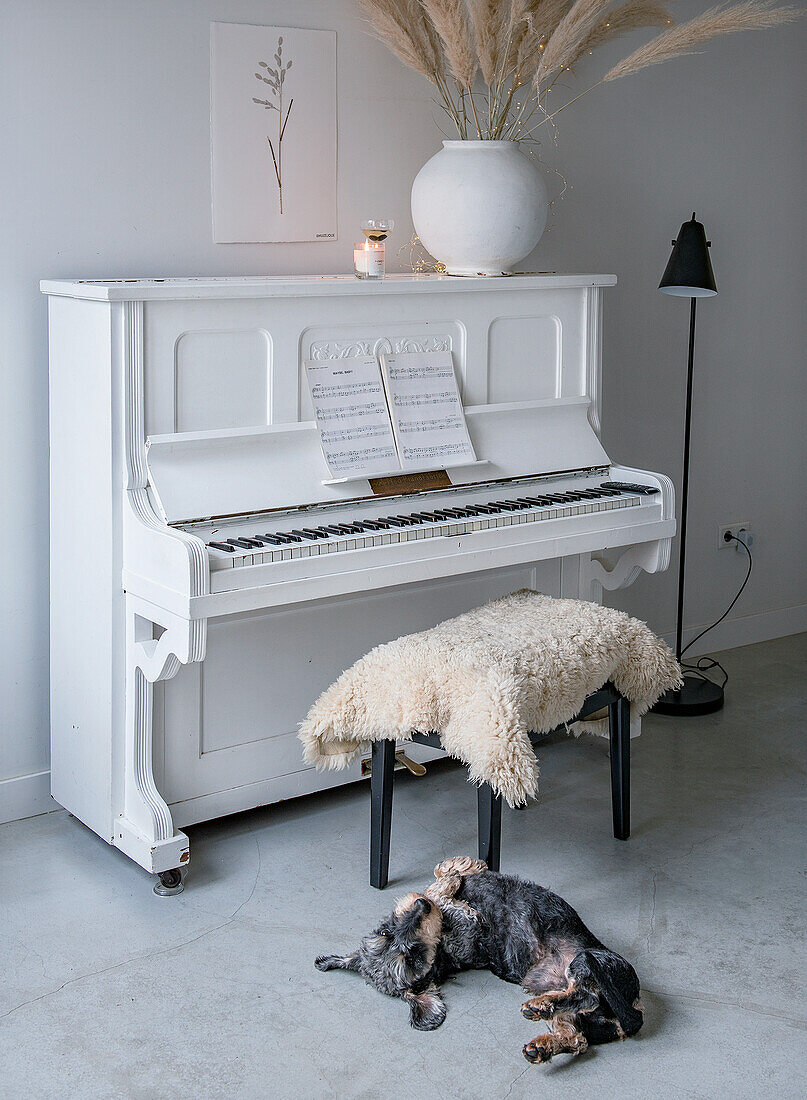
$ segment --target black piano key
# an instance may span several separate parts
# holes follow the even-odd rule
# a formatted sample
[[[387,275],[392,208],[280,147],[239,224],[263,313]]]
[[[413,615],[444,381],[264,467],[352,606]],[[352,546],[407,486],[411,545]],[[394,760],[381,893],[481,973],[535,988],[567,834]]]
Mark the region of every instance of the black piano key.
[[[300,540],[312,541],[316,541],[319,536],[309,533],[303,529],[292,529],[289,533],[290,535],[299,536]]]
[[[520,510],[520,506],[510,501],[493,501],[491,505],[505,511],[512,512]]]
[[[236,547],[235,547],[223,542],[212,541],[207,544],[210,547],[230,553],[235,553]]]
[[[476,505],[477,510],[481,513],[485,515],[499,514],[502,510],[502,509],[491,504]]]
[[[283,545],[284,541],[285,541],[282,537],[272,533],[265,533],[262,537],[269,543],[273,545]]]
[[[254,540],[243,538],[230,538],[225,541],[234,547],[244,549],[252,549],[256,547],[260,547],[261,544]]]
[[[467,509],[457,507],[454,507],[443,510],[451,517],[460,519],[469,517],[471,513],[469,513]]]
[[[410,526],[416,526],[422,524],[422,520],[413,514],[406,515],[398,515],[395,517]]]
[[[434,515],[443,520],[451,520],[456,518],[454,510],[450,509],[442,509],[435,511]]]
[[[395,517],[384,517],[384,522],[386,526],[400,529],[408,527],[410,524],[402,519]]]
[[[436,522],[439,518],[432,513],[421,512],[411,514],[422,522]]]
[[[256,534],[250,537],[262,545],[280,545],[280,540],[276,539],[273,535],[262,535]]]
[[[327,525],[322,528],[326,532],[330,535],[343,536],[347,533],[340,526],[334,525]]]
[[[279,533],[279,537],[283,537],[286,542],[299,543],[303,541],[303,537],[291,531]]]
[[[327,537],[326,535],[317,528],[306,528],[301,530],[310,537],[312,537],[315,539],[319,539]]]
[[[365,521],[367,527],[371,530],[389,530],[392,525],[386,518],[379,518],[371,521]]]

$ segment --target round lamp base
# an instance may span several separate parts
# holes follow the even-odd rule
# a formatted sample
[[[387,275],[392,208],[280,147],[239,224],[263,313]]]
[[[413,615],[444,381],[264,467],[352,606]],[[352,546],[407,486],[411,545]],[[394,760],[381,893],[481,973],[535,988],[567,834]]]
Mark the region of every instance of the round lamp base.
[[[655,713],[673,716],[693,716],[707,714],[720,710],[724,704],[724,692],[722,687],[708,680],[695,676],[685,676],[682,689],[666,691],[651,709]]]

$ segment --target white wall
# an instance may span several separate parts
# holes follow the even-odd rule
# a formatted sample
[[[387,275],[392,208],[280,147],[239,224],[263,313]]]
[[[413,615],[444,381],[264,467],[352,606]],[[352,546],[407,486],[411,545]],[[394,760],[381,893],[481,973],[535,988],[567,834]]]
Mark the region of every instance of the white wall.
[[[46,310],[37,288],[39,278],[346,271],[358,220],[377,209],[398,219],[397,243],[409,236],[408,191],[415,172],[440,143],[427,88],[363,34],[352,0],[30,0],[1,4],[0,313],[2,320],[0,486],[5,535],[0,576],[0,819],[47,809],[48,549]],[[805,25],[717,43],[705,57],[688,58],[605,87],[559,116],[558,145],[547,156],[573,184],[528,268],[617,272],[621,285],[606,295],[605,436],[610,453],[624,461],[675,473],[679,459],[688,303],[665,298],[654,290],[679,224],[696,208],[711,237],[720,295],[700,308],[688,624],[702,624],[721,609],[742,574],[739,555],[717,550],[716,527],[720,521],[751,520],[757,531],[756,571],[721,645],[806,628],[807,582],[800,564],[805,537],[804,462],[805,329],[801,267],[805,251],[804,192]],[[214,245],[210,236],[208,47],[210,19],[334,28],[338,33],[339,145],[339,242],[296,245]],[[620,600],[662,632],[674,625],[673,573],[640,581]],[[703,7],[686,1],[679,15]]]

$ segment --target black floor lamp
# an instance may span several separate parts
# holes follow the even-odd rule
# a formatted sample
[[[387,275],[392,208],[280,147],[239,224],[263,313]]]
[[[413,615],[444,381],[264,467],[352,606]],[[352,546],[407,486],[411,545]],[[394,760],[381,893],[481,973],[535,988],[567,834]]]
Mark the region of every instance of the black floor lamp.
[[[711,243],[707,240],[703,224],[697,221],[694,212],[692,219],[682,225],[659,286],[664,294],[691,299],[688,355],[682,492],[675,656],[681,661],[686,551],[694,349],[697,298],[716,296],[717,290],[708,249]],[[656,712],[669,715],[690,716],[709,713],[721,709],[724,702],[723,688],[700,674],[685,674],[683,688],[666,692],[653,707]]]

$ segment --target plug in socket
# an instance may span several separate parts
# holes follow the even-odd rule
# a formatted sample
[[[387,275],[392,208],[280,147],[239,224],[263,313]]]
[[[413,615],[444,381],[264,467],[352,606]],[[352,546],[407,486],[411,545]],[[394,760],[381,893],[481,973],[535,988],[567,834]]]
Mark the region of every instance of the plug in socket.
[[[750,550],[754,541],[754,533],[749,523],[746,521],[720,525],[718,529],[718,544],[720,548],[732,548],[739,553],[745,555],[745,551],[733,538],[740,538]]]

